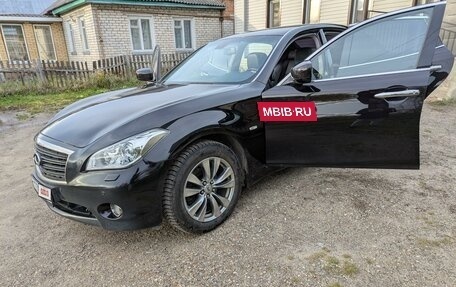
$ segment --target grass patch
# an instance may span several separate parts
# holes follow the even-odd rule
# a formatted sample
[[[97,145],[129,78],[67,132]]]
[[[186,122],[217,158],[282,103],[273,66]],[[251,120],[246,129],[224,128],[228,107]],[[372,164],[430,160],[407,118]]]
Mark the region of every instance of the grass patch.
[[[328,287],[342,287],[344,286],[339,283],[340,282],[335,282],[330,284],[329,283]]]
[[[418,238],[417,241],[418,245],[425,248],[436,248],[446,246],[451,244],[454,243],[454,239],[453,238],[449,236],[445,236],[444,238],[436,239]]]
[[[0,111],[13,110],[23,110],[31,114],[42,112],[53,112],[66,106],[78,100],[94,95],[113,90],[124,88],[137,86],[140,84],[137,80],[132,78],[126,79],[113,75],[96,74],[87,81],[83,82],[76,82],[73,87],[65,88],[55,88],[45,83],[31,82],[26,85],[15,82],[8,82],[0,84]],[[20,115],[17,119],[21,120]]]
[[[325,270],[330,273],[338,275],[350,276],[351,277],[359,273],[359,268],[352,262],[348,260],[344,260],[342,261],[335,257],[329,256],[325,259],[324,271]]]
[[[367,258],[366,260],[367,264],[371,265],[374,264],[374,260],[370,258]]]
[[[28,113],[18,113],[17,112],[16,117],[19,121],[24,121],[30,118],[30,114]]]
[[[295,276],[291,278],[291,282],[294,284],[299,284],[301,281],[301,279]]]
[[[325,257],[324,269],[329,272],[332,273],[338,273],[337,271],[339,268],[340,264],[340,260],[335,257],[331,256],[326,256],[328,257]]]
[[[313,253],[313,254],[307,257],[307,258],[310,262],[314,262],[319,261],[327,256],[327,253],[325,251],[321,251],[319,252]]]
[[[344,260],[341,267],[340,274],[347,276],[353,276],[359,273],[359,268],[352,262],[345,260]]]
[[[456,106],[456,98],[454,95],[453,97],[449,97],[444,99],[432,101],[428,103],[432,106],[438,107],[449,106]]]
[[[331,274],[352,277],[359,273],[360,271],[358,267],[352,260],[352,256],[348,254],[343,254],[340,259],[339,257],[329,255],[329,250],[323,250],[318,252],[314,253],[307,258],[311,263],[320,265],[324,271]]]

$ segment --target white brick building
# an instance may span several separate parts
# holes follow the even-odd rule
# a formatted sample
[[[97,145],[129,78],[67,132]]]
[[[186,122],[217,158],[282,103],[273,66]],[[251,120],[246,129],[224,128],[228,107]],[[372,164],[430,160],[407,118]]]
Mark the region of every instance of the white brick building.
[[[139,0],[126,2],[119,0],[104,1],[92,0],[59,0],[49,8],[49,12],[62,18],[70,61],[92,61],[127,54],[151,53],[157,44],[161,47],[162,53],[193,51],[208,42],[234,33],[233,7],[232,0],[170,0],[166,1],[154,0]]]

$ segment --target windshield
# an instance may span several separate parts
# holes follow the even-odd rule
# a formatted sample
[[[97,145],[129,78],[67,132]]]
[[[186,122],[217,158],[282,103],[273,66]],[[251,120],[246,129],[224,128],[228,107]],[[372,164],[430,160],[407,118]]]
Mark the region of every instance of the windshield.
[[[277,42],[278,42],[281,36],[247,36],[245,37],[236,37],[218,40],[208,44],[189,57],[165,77],[163,81],[167,84],[208,83],[229,83],[236,84],[246,82],[253,78],[263,66]]]

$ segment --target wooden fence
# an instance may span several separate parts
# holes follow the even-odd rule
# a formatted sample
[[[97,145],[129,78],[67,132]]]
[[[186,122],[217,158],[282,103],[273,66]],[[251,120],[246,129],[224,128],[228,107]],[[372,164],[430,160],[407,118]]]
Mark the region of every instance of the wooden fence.
[[[46,82],[57,87],[65,87],[73,85],[76,81],[86,81],[95,73],[114,74],[124,78],[131,77],[138,68],[151,67],[153,54],[142,54],[140,55],[123,55],[91,62],[84,61],[80,62],[76,61],[43,61],[37,60],[16,62],[4,61],[0,61],[0,82],[13,81],[21,82],[25,86],[30,82],[37,81]],[[191,53],[175,53],[173,54],[163,54],[161,57],[161,75],[165,74],[187,57]]]
[[[441,30],[440,36],[442,40],[442,41],[449,50],[452,51],[453,54],[456,58],[456,24],[448,22],[443,22],[443,27]]]

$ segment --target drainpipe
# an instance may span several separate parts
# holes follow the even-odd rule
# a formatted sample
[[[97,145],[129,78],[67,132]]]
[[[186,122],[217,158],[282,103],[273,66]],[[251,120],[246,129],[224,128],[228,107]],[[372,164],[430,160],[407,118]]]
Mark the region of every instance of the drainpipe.
[[[250,31],[249,30],[249,0],[244,0],[244,32]]]
[[[221,10],[220,14],[222,15],[219,17],[220,25],[220,37],[222,38],[224,37],[223,28],[224,19],[223,14],[223,10]]]

